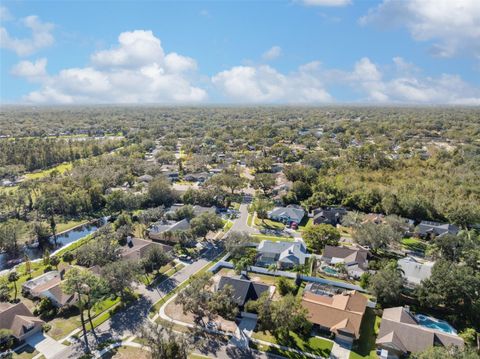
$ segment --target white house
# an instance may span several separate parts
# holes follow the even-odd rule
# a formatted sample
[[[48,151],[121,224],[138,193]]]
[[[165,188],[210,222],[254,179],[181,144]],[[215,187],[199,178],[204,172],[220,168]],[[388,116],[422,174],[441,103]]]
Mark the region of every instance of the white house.
[[[305,215],[305,210],[298,206],[290,205],[286,207],[277,207],[272,210],[268,212],[268,218],[270,219],[288,224],[290,224],[294,222],[298,224],[300,223]]]
[[[306,259],[308,256],[305,244],[301,241],[289,242],[275,242],[267,240],[263,240],[259,245],[257,249],[259,253],[257,261],[257,265],[267,266],[276,263],[279,268],[290,268],[299,265],[305,264]]]
[[[409,284],[418,285],[424,280],[430,278],[432,268],[435,262],[428,261],[424,261],[418,258],[410,256],[408,256],[397,261],[404,274],[404,277]]]

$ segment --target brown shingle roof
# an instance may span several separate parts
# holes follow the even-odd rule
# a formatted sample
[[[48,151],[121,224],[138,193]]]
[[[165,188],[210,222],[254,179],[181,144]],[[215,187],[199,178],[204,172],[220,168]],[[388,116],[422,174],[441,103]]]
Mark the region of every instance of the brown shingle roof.
[[[401,351],[414,353],[423,351],[429,347],[439,344],[444,346],[455,345],[463,348],[464,342],[460,337],[435,330],[419,325],[411,314],[403,307],[387,308],[384,311],[376,343],[378,345],[396,349]]]
[[[44,321],[34,316],[24,303],[20,302],[16,304],[3,303],[0,307],[0,328],[5,329],[11,330],[13,335],[17,338],[19,338],[29,331],[29,326],[38,327],[43,325]]]
[[[167,252],[171,250],[173,247],[165,245],[159,243],[153,242],[149,240],[145,240],[138,238],[131,238],[131,246],[128,244],[123,247],[122,248],[121,256],[126,259],[142,259],[146,254],[152,246],[161,246],[164,251]]]
[[[323,327],[329,328],[333,333],[349,333],[356,338],[359,338],[361,322],[367,305],[367,298],[356,291],[346,292],[342,294],[330,296],[321,295],[306,291],[303,296],[302,301],[302,306],[308,310],[308,317],[310,321]]]

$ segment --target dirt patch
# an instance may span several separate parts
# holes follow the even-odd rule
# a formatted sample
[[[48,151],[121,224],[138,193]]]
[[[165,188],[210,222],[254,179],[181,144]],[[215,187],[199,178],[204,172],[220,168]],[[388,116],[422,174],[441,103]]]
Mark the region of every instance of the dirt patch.
[[[129,359],[133,358],[138,359],[148,359],[151,357],[149,352],[146,351],[139,348],[130,347],[122,346],[111,351],[102,356],[102,359]]]
[[[188,312],[185,314],[183,313],[183,309],[181,305],[175,304],[174,300],[166,306],[165,311],[166,315],[175,320],[191,324],[194,324],[194,315]],[[237,325],[232,321],[226,320],[220,317],[218,317],[213,320],[217,325],[217,329],[229,332],[233,332],[237,329]],[[206,322],[209,320],[205,317],[204,320]]]

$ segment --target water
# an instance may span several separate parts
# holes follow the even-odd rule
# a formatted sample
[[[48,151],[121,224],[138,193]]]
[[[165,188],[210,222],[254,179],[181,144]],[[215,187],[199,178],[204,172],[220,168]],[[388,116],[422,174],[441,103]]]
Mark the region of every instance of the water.
[[[456,335],[457,333],[455,329],[448,323],[444,321],[433,318],[422,314],[419,314],[415,316],[415,317],[419,325],[432,329],[440,331],[445,333],[452,334]]]
[[[5,253],[0,253],[0,270],[8,269],[22,262],[25,255],[31,260],[42,258],[45,250],[48,249],[52,253],[88,235],[93,233],[103,225],[106,223],[107,218],[102,218],[94,222],[80,226],[57,236],[56,243],[56,246],[54,241],[53,236],[49,238],[48,242],[42,247],[29,247],[25,246],[22,250],[21,253],[14,257],[10,256]],[[16,260],[21,261],[21,262],[16,262]]]
[[[334,276],[338,275],[338,272],[334,269],[330,267],[326,266],[328,267],[324,267],[322,270],[326,273]]]

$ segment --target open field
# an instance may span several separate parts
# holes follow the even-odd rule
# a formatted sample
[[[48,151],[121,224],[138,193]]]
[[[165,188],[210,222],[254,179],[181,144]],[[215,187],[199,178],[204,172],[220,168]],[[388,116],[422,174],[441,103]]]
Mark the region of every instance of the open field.
[[[70,163],[64,163],[56,166],[52,168],[41,171],[38,171],[25,174],[25,178],[28,180],[40,179],[47,176],[51,174],[52,172],[57,171],[62,174],[67,171],[72,169],[74,164]]]

